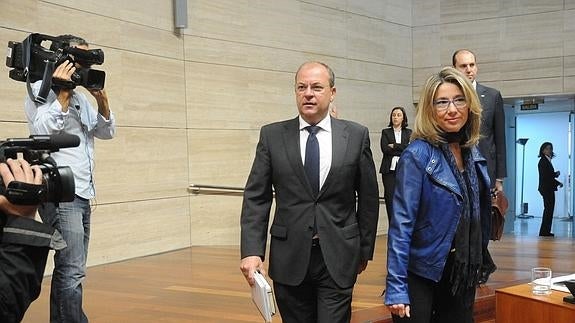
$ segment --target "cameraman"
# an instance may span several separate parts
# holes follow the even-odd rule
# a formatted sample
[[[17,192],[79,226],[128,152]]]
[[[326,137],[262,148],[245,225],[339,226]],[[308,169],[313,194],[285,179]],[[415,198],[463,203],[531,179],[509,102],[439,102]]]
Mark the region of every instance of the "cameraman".
[[[53,153],[52,156],[58,165],[72,167],[76,186],[75,191],[76,196],[73,202],[61,202],[58,207],[50,202],[39,207],[39,213],[43,221],[57,229],[62,235],[68,247],[55,253],[55,266],[52,279],[50,302],[50,322],[88,322],[82,307],[82,283],[85,277],[90,228],[90,199],[95,198],[95,191],[93,175],[94,167],[94,138],[111,139],[115,134],[115,118],[109,107],[107,95],[104,90],[88,89],[97,102],[97,109],[93,108],[84,94],[76,90],[53,85],[45,104],[39,104],[26,97],[25,108],[31,134],[72,134],[80,137],[80,146]],[[69,81],[79,65],[67,59],[55,68],[53,80]],[[72,47],[87,50],[89,46],[84,39],[70,34],[57,37]],[[39,92],[42,81],[37,81],[31,86],[35,95]]]
[[[59,233],[49,226],[33,220],[38,205],[15,205],[9,202],[4,195],[0,195],[0,323],[20,322],[30,303],[36,299],[40,293],[41,285],[49,249],[63,249],[66,245]],[[32,184],[42,184],[42,173],[38,166],[30,166],[28,162],[22,159],[15,160],[9,159],[4,163],[0,163],[0,175],[6,188],[11,181],[17,181]]]

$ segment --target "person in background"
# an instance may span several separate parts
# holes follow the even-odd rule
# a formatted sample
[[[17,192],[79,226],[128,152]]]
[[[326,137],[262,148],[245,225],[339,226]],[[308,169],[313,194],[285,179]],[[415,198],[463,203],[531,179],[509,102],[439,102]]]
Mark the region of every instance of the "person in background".
[[[350,321],[353,288],[357,278],[373,257],[379,212],[379,196],[376,172],[370,147],[369,130],[365,127],[353,122],[331,117],[328,108],[336,93],[334,73],[330,67],[320,62],[307,62],[300,66],[296,73],[294,89],[299,115],[295,118],[262,126],[253,164],[245,188],[241,216],[241,271],[249,284],[254,285],[254,271],[266,272],[263,263],[266,251],[269,230],[271,237],[269,256],[269,275],[272,280],[277,303],[283,322],[346,323]],[[275,210],[272,226],[268,227],[271,207],[275,200]]]
[[[398,106],[393,108],[390,114],[388,127],[382,130],[380,143],[383,156],[380,168],[380,172],[382,175],[382,180],[384,188],[384,196],[389,223],[393,214],[392,205],[393,194],[395,183],[395,169],[400,156],[409,143],[412,130],[407,128],[408,124],[407,116],[403,107]]]
[[[109,106],[106,90],[89,89],[97,104],[97,108],[93,107],[83,92],[73,89],[53,86],[44,104],[33,102],[27,95],[25,105],[25,110],[31,134],[72,134],[80,137],[80,145],[53,153],[52,156],[58,165],[69,166],[74,173],[75,187],[75,198],[72,202],[46,203],[40,206],[39,213],[44,222],[56,228],[62,235],[68,247],[55,253],[50,299],[50,321],[56,323],[67,322],[86,323],[88,319],[82,307],[83,292],[82,287],[86,272],[91,216],[90,199],[95,198],[94,172],[94,139],[112,139],[115,134],[115,118]],[[67,60],[55,68],[52,78],[69,82],[77,67],[76,63]],[[88,49],[88,43],[82,38],[71,35],[61,35],[60,39],[79,49]],[[31,86],[35,96],[40,89],[42,81],[37,81]]]
[[[482,155],[486,158],[490,177],[491,187],[496,193],[503,192],[503,179],[507,176],[506,171],[506,150],[505,127],[505,117],[502,97],[500,92],[496,89],[485,86],[477,82],[478,67],[475,54],[467,49],[461,49],[454,52],[452,59],[453,66],[466,76],[472,83],[482,106],[481,135],[478,147]],[[480,285],[486,283],[490,274],[496,270],[496,267],[488,249],[483,252],[485,259],[484,264],[479,281]]]
[[[555,171],[551,161],[555,156],[552,143],[548,142],[544,142],[540,147],[538,156],[540,159],[538,163],[539,182],[538,186],[538,190],[543,198],[544,208],[539,234],[539,236],[548,237],[554,237],[554,235],[551,231],[555,202],[555,191],[557,191],[557,187],[563,187],[562,183],[555,179],[560,175],[560,171]]]
[[[393,200],[393,215],[388,233],[387,279],[384,301],[393,316],[393,322],[416,322],[473,323],[473,308],[476,286],[483,260],[482,251],[490,240],[491,202],[487,164],[477,147],[480,135],[481,106],[470,82],[458,71],[450,66],[429,77],[422,90],[416,114],[411,143],[402,154],[396,169],[396,184]]]

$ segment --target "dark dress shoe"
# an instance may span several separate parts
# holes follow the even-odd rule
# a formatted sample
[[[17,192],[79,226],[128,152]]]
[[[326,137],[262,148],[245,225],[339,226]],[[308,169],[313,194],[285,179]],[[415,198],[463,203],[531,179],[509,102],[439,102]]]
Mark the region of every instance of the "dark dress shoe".
[[[554,237],[554,234],[552,233],[547,233],[545,234],[541,234],[538,236],[547,237]]]

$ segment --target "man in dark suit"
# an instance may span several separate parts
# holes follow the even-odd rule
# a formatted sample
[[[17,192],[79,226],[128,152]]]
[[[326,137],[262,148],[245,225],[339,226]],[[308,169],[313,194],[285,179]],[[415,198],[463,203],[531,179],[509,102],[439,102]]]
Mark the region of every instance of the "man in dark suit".
[[[349,322],[351,317],[351,304],[353,287],[358,274],[364,270],[373,256],[379,211],[378,188],[368,129],[356,123],[329,117],[328,108],[336,93],[334,72],[325,64],[317,62],[306,62],[297,70],[295,81],[295,92],[299,116],[293,119],[262,126],[254,162],[245,189],[241,218],[241,269],[249,284],[253,285],[253,272],[263,272],[270,210],[275,191],[275,212],[270,230],[269,274],[272,279],[277,303],[283,322]]]
[[[482,108],[481,133],[481,137],[478,146],[479,150],[486,160],[492,188],[498,192],[503,190],[503,180],[506,176],[506,163],[505,118],[503,107],[503,100],[501,94],[498,90],[479,84],[476,80],[478,69],[476,62],[475,54],[469,50],[465,49],[461,49],[454,52],[452,59],[453,66],[465,75],[472,83],[480,100]],[[481,284],[487,282],[489,275],[497,269],[488,251],[484,251],[484,264],[481,270],[479,282]]]
[[[452,61],[454,67],[467,76],[475,88],[483,109],[482,113],[481,134],[482,136],[479,143],[479,150],[486,159],[488,164],[488,171],[490,176],[491,184],[497,191],[503,191],[503,180],[506,176],[506,157],[505,134],[505,117],[503,107],[503,100],[501,94],[498,90],[479,84],[476,80],[478,69],[474,53],[466,49],[460,49],[453,54]]]

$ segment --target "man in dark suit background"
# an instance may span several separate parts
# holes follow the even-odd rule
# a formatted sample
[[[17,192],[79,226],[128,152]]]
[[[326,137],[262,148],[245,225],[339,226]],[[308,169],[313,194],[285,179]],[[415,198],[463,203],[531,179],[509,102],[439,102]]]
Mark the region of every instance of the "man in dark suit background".
[[[478,69],[476,62],[475,54],[467,49],[460,49],[453,54],[452,61],[454,67],[467,76],[475,88],[483,109],[482,114],[481,134],[482,136],[479,143],[479,150],[486,159],[488,164],[488,171],[490,176],[491,184],[497,191],[503,191],[503,180],[506,176],[506,157],[505,134],[505,117],[503,107],[503,100],[501,94],[498,90],[479,84],[476,80]]]
[[[466,76],[472,83],[480,100],[482,108],[481,133],[481,137],[478,146],[479,150],[486,160],[492,188],[499,192],[503,190],[503,180],[506,176],[506,163],[505,118],[503,107],[503,100],[501,94],[498,90],[479,84],[476,80],[478,69],[475,54],[467,49],[460,49],[455,51],[452,57],[452,65]],[[484,264],[481,270],[479,281],[480,284],[487,282],[489,275],[497,269],[488,251],[484,251]]]
[[[245,189],[241,217],[241,269],[249,284],[253,285],[253,272],[263,272],[271,205],[275,191],[275,211],[270,233],[269,275],[272,279],[277,303],[283,322],[349,322],[351,317],[351,304],[353,287],[358,274],[364,270],[373,256],[379,211],[378,188],[368,129],[356,123],[330,117],[328,111],[336,93],[334,72],[327,65],[319,62],[306,62],[297,70],[295,81],[295,92],[299,116],[293,119],[267,125],[262,127],[254,161]]]

